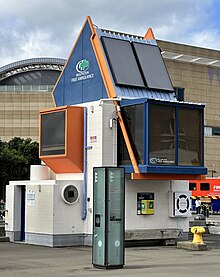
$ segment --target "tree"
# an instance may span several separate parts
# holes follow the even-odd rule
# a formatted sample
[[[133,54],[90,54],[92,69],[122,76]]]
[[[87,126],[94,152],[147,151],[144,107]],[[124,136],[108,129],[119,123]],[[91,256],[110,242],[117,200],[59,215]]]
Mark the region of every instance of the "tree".
[[[4,142],[0,140],[0,198],[5,198],[5,187],[9,182],[13,180],[26,180],[30,178],[30,165],[36,164],[40,164],[39,153],[39,146],[38,142],[33,141],[29,138],[25,139],[19,137],[15,137],[8,142]]]

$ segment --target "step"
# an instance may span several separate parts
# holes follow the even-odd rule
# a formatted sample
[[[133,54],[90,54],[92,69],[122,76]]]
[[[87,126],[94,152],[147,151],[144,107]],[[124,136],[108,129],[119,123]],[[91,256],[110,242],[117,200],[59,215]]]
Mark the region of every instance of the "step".
[[[0,237],[0,242],[9,242],[9,237],[1,236]]]

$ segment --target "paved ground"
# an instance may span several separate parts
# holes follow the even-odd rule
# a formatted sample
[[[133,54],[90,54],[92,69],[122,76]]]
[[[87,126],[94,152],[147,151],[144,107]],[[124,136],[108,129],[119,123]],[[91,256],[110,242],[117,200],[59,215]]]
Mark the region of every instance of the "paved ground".
[[[220,268],[220,236],[212,235],[205,235],[204,239],[208,246],[208,250],[201,252],[178,249],[174,246],[150,246],[125,248],[125,257],[126,261],[123,269],[115,269],[107,270],[94,268],[91,262],[91,256],[92,248],[86,247],[48,248],[50,247],[35,246],[19,243],[15,243],[4,242],[0,243],[0,277],[35,277],[39,276],[44,277],[91,276],[130,276],[134,277],[145,276],[156,277],[161,276],[166,277],[176,277],[191,276],[196,277],[219,276]]]

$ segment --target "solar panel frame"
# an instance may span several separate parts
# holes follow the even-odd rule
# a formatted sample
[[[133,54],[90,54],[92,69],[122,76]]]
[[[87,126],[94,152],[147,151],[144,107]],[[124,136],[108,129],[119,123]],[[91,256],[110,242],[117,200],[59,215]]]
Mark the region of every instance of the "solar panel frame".
[[[148,88],[169,91],[174,91],[174,89],[169,75],[163,59],[160,50],[161,49],[157,46],[142,43],[132,42],[133,49],[135,53],[136,59],[139,65],[140,70],[145,83]]]
[[[129,86],[145,88],[145,86],[138,64],[131,45],[130,41],[106,37],[102,36],[101,39],[104,50],[115,84],[120,86]]]

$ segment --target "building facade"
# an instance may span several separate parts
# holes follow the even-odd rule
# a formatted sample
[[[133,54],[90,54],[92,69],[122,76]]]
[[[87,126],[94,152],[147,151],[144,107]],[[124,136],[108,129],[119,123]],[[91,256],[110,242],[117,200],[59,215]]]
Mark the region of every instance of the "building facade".
[[[200,102],[206,104],[204,121],[205,127],[205,164],[208,169],[208,176],[213,177],[220,176],[220,99],[220,51],[185,45],[171,42],[162,41],[158,41],[158,45],[159,45],[173,84],[177,91],[180,100],[191,102]]]
[[[205,164],[208,169],[208,176],[212,177],[216,177],[220,175],[220,94],[220,51],[181,44],[165,41],[158,40],[157,42],[161,49],[170,77],[178,95],[178,99],[190,102],[200,102],[206,104],[205,115]],[[52,107],[54,106],[51,94],[51,92],[64,65],[65,60],[61,59],[31,59],[14,63],[0,68],[0,138],[7,141],[16,136],[25,138],[29,137],[35,140],[39,141],[39,110]]]
[[[204,104],[186,101],[179,101],[156,40],[149,32],[143,37],[100,29],[92,23],[91,17],[87,17],[61,74],[52,92],[55,108],[40,111],[40,158],[46,165],[36,166],[29,181],[11,181],[6,189],[6,233],[12,241],[23,241],[27,243],[51,246],[92,245],[96,247],[99,256],[104,253],[107,237],[111,240],[111,257],[119,255],[118,247],[124,242],[124,233],[127,241],[151,238],[168,241],[187,238],[189,229],[190,205],[189,179],[201,179],[207,172],[204,162]],[[121,188],[122,180],[125,190]]]
[[[0,68],[0,97],[0,140],[7,141],[16,136],[24,138],[30,137],[33,140],[39,140],[39,110],[46,108],[53,107],[53,104],[51,96],[51,92],[62,69],[65,62],[63,59],[51,58],[38,58],[32,59],[24,60],[7,65]]]

